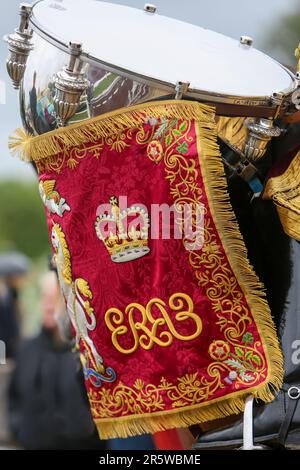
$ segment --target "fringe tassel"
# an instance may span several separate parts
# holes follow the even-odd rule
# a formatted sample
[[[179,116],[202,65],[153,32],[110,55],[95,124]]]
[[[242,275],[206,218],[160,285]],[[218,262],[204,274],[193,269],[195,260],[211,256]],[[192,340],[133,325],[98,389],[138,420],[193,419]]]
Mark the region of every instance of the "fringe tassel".
[[[100,439],[110,439],[118,437],[124,438],[147,433],[154,434],[152,433],[163,431],[174,428],[185,428],[195,424],[199,424],[234,414],[239,414],[244,408],[244,402],[249,393],[245,393],[244,397],[221,399],[221,401],[208,403],[197,405],[196,409],[187,410],[182,412],[175,410],[172,412],[160,412],[147,415],[126,417],[108,420],[103,419],[95,420],[96,425]]]
[[[243,291],[259,331],[268,362],[268,377],[264,383],[256,387],[250,392],[258,399],[268,402],[274,400],[274,392],[281,387],[283,379],[283,359],[275,327],[272,318],[269,306],[267,302],[263,284],[258,279],[247,257],[247,250],[231,205],[227,187],[227,182],[216,137],[216,125],[211,123],[199,122],[195,124],[198,128],[197,138],[198,144],[198,151],[203,178],[211,212],[225,251],[234,273]],[[249,394],[249,389],[244,395],[243,401]]]
[[[101,137],[105,138],[123,132],[132,127],[138,127],[144,123],[146,118],[159,118],[163,117],[168,118],[192,120],[205,120],[214,112],[214,108],[197,102],[178,100],[169,100],[165,101],[158,101],[140,104],[135,106],[124,108],[92,118],[86,121],[75,123],[63,128],[58,129],[36,137],[28,135],[23,129],[16,129],[16,135],[11,137],[8,145],[13,155],[18,156],[21,160],[38,162],[43,159],[50,158],[54,158],[58,153],[73,146],[79,146],[87,142],[95,142]]]
[[[239,151],[244,152],[245,146],[248,136],[249,132],[245,124],[246,118],[242,117],[228,117],[218,116],[216,119],[217,131],[217,135],[230,146],[234,149],[238,149]]]
[[[30,154],[30,150],[33,139],[33,137],[28,134],[27,134],[25,130],[21,128],[15,130],[15,135],[10,137],[8,146],[10,150],[13,155],[17,155],[20,159],[27,162],[31,161]]]

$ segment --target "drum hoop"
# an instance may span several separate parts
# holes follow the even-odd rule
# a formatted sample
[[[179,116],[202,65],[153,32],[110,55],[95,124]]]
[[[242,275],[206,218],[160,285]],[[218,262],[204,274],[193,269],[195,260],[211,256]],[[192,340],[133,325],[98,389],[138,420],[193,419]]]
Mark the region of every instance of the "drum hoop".
[[[230,95],[189,88],[188,92],[184,94],[187,99],[191,98],[201,102],[215,106],[217,115],[257,117],[264,117],[271,118],[277,115],[277,105],[271,100],[271,96],[240,96]],[[152,87],[157,87],[173,95],[175,91],[175,84],[137,73],[109,63],[93,56],[88,53],[83,51],[81,55],[82,59],[88,64],[99,66],[106,71],[114,73],[124,77]],[[40,24],[34,15],[34,7],[43,0],[37,0],[33,5],[32,14],[30,18],[30,23],[34,32],[49,43],[67,54],[69,53],[68,44],[57,38]],[[278,65],[286,71],[293,81],[291,87],[281,92],[287,97],[296,89],[295,75],[287,68],[278,62]],[[279,115],[284,114],[284,107]]]

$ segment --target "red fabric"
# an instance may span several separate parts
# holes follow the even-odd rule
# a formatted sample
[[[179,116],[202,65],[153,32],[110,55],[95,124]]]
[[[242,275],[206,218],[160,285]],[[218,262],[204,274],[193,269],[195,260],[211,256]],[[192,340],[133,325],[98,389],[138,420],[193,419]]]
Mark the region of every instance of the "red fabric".
[[[121,135],[108,138],[99,137],[99,141],[68,149],[54,158],[38,163],[41,184],[55,180],[55,190],[70,208],[60,215],[47,209],[50,235],[58,224],[64,234],[71,261],[69,285],[75,293],[76,279],[85,280],[91,293],[79,294],[87,309],[92,307],[96,320],[96,328],[87,333],[103,360],[103,370],[97,366],[87,342],[80,338],[79,345],[85,357],[86,384],[94,418],[98,423],[110,419],[117,425],[119,418],[142,415],[147,419],[151,414],[185,411],[209,401],[252,388],[266,381],[268,366],[261,338],[244,294],[229,263],[212,217],[198,156],[195,123],[172,119],[167,122],[167,130],[157,137],[157,132],[164,123],[160,120],[152,126],[146,122],[143,126],[127,130]],[[109,202],[111,196],[127,196],[129,205],[145,205],[150,215],[151,203],[172,205],[174,201],[199,199],[206,208],[206,238],[203,250],[191,252],[185,249],[181,239],[149,240],[150,252],[141,258],[122,263],[113,262],[104,244],[97,235],[95,228],[98,206]],[[194,319],[185,317],[177,318],[174,308],[179,305],[181,292],[193,301],[192,311],[202,322],[201,332],[192,340],[180,340],[172,333],[170,346],[161,346],[157,340],[165,342],[170,329],[165,322],[156,323],[156,332],[153,323],[162,315],[157,305],[152,308],[153,322],[148,319],[146,326],[156,340],[150,349],[145,346],[151,343],[150,335],[135,327],[140,341],[135,352],[126,355],[115,347],[105,317],[107,311],[114,307],[124,314],[123,320],[116,314],[112,322],[117,327],[124,324],[123,334],[117,335],[117,342],[126,351],[135,344],[129,313],[124,313],[127,306],[133,303],[145,307],[154,297],[165,303],[166,309],[176,331],[183,337],[193,334],[198,329]],[[132,320],[137,325],[141,320],[140,310],[133,308]],[[62,282],[65,266],[59,263],[58,248],[54,246]],[[168,306],[172,294],[180,294],[173,307]],[[183,311],[187,309],[186,301],[182,299]],[[85,311],[87,323],[92,317]],[[47,201],[51,201],[51,195],[48,191]]]
[[[157,450],[185,450],[180,438],[176,429],[172,429],[170,430],[156,433],[153,435],[153,439]]]

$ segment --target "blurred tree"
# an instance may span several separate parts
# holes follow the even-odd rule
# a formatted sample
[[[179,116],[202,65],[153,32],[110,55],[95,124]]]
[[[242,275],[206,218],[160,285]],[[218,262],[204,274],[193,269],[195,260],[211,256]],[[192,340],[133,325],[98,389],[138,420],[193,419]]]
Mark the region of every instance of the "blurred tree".
[[[44,208],[39,196],[37,184],[10,180],[0,181],[0,250],[18,250],[25,253],[32,258],[36,258],[48,253],[50,250]]]
[[[264,49],[274,57],[275,57],[283,63],[290,66],[295,67],[297,62],[294,55],[295,49],[298,45],[300,41],[300,0],[295,0],[294,6],[292,12],[281,17],[276,23],[272,23],[272,29],[266,37]]]

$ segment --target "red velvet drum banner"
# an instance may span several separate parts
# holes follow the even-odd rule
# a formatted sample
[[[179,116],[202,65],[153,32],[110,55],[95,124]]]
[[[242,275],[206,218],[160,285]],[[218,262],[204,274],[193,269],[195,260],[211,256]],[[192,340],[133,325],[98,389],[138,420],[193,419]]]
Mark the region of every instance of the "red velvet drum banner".
[[[80,349],[91,410],[101,438],[123,437],[190,425],[236,413],[243,409],[245,398],[252,394],[265,401],[273,400],[272,392],[280,386],[282,378],[282,359],[270,313],[261,285],[248,261],[246,250],[230,205],[225,177],[216,137],[214,108],[184,100],[148,103],[110,113],[33,138],[19,132],[19,137],[11,142],[12,149],[19,152],[22,158],[34,160],[38,168],[40,193],[46,208],[50,237],[61,285],[77,345]]]

